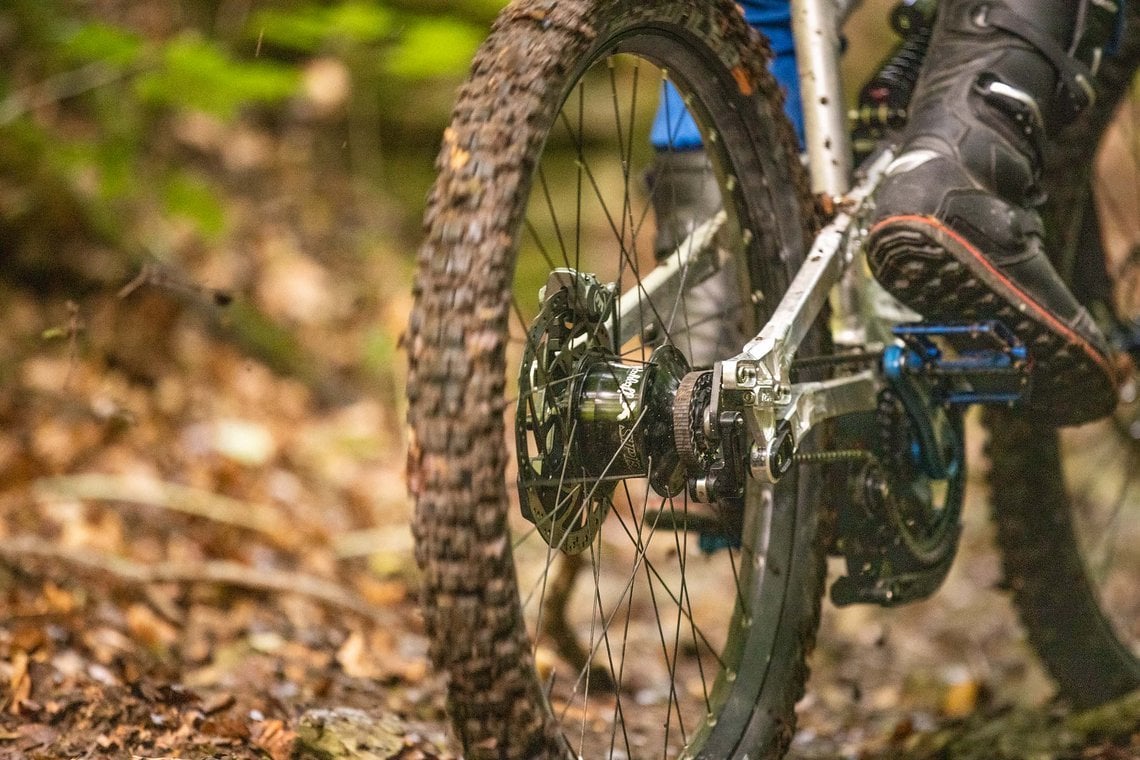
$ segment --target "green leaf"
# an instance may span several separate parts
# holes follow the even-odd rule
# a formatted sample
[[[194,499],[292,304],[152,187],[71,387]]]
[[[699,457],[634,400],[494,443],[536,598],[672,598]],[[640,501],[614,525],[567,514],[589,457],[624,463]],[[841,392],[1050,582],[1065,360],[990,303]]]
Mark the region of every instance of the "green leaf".
[[[369,44],[383,39],[392,33],[394,19],[393,14],[387,9],[370,2],[348,1],[332,7],[309,5],[292,11],[272,9],[262,11],[255,16],[249,28],[251,34],[276,46],[307,53],[315,52],[337,40],[355,44]]]
[[[210,238],[216,238],[225,229],[225,214],[222,205],[216,197],[214,189],[205,182],[185,173],[176,173],[169,178],[164,188],[163,199],[167,213],[189,219],[195,223],[201,233]]]
[[[424,78],[465,72],[486,31],[474,25],[444,18],[416,20],[409,25],[387,60],[386,67],[389,73],[407,78]]]
[[[143,49],[143,42],[138,36],[124,29],[95,22],[83,24],[65,37],[62,41],[61,52],[67,59],[76,62],[88,62],[99,61],[119,68],[130,66],[138,59]]]
[[[161,69],[138,78],[137,87],[140,97],[150,102],[207,112],[225,119],[232,119],[241,106],[257,103],[275,103],[292,96],[297,87],[299,76],[295,70],[278,64],[263,61],[245,62],[233,59],[217,46],[196,37],[187,36],[172,41],[165,50]]]

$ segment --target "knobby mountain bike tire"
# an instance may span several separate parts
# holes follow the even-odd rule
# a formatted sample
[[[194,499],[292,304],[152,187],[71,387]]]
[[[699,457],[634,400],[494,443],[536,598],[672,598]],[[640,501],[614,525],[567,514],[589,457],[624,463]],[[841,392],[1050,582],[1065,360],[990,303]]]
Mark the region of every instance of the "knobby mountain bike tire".
[[[825,569],[819,479],[790,474],[774,488],[749,480],[742,499],[697,505],[682,491],[660,497],[651,455],[645,472],[617,472],[628,442],[651,424],[685,430],[685,420],[662,421],[643,410],[616,440],[578,434],[597,422],[582,400],[606,401],[596,385],[620,395],[646,372],[665,379],[733,354],[763,323],[803,259],[813,226],[811,200],[779,89],[767,71],[769,51],[732,2],[573,0],[521,0],[505,9],[477,54],[446,131],[425,218],[426,240],[419,252],[409,333],[409,484],[415,498],[416,557],[423,574],[422,606],[432,662],[448,676],[448,711],[467,758],[598,757],[778,757],[789,743],[814,641]],[[725,211],[715,239],[717,271],[683,279],[676,298],[641,298],[643,284],[659,265],[653,243],[664,235],[694,246],[694,220],[653,212],[680,205],[652,195],[676,186],[659,176],[675,164],[648,147],[649,123],[665,82],[676,87],[700,126],[705,149],[696,159]],[[822,340],[817,333],[804,342],[805,355]],[[596,299],[576,306],[576,297],[588,289]],[[688,382],[682,392],[700,393],[700,384]]]
[[[1053,430],[1045,421],[1006,411],[988,411],[991,495],[1006,581],[1031,643],[1065,699],[1078,706],[1098,705],[1140,687],[1140,487],[1140,408],[1134,395],[1138,376],[1134,371],[1114,416],[1072,430]],[[1078,297],[1097,315],[1113,312],[1127,324],[1139,319],[1137,281],[1127,275],[1140,261],[1140,85],[1134,78],[1140,56],[1140,3],[1130,2],[1121,49],[1099,72],[1100,99],[1091,111],[1057,138],[1042,179],[1049,198],[1042,210],[1051,258]],[[1098,147],[1107,151],[1096,169]]]

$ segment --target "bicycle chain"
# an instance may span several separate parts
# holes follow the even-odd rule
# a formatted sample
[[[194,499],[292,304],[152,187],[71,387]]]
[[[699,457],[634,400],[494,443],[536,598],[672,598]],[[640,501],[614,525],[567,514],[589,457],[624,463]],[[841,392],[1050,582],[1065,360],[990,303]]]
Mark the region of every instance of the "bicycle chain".
[[[708,465],[714,457],[711,444],[703,434],[701,417],[711,394],[711,372],[693,373],[682,380],[674,406],[674,440],[679,455],[686,466],[699,468]],[[866,364],[873,365],[881,360],[881,351],[860,351],[799,359],[791,364],[792,372],[808,369]],[[881,459],[874,451],[863,449],[843,449],[839,450],[795,454],[793,463],[829,465],[855,461],[864,461],[876,466],[881,466]],[[890,421],[883,419],[883,414],[891,414],[880,405],[876,427],[881,432]]]
[[[822,367],[836,367],[865,364],[869,366],[878,363],[882,357],[882,351],[854,351],[847,353],[842,353],[796,359],[791,363],[791,372]]]

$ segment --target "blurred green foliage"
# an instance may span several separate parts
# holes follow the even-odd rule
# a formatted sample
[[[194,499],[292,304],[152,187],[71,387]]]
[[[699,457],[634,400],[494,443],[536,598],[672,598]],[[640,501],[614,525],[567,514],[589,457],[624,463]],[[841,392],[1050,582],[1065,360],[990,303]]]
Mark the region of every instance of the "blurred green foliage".
[[[200,232],[211,238],[218,236],[223,232],[225,220],[223,207],[207,181],[184,171],[172,173],[166,182],[163,191],[164,206],[168,214],[187,219],[195,223]]]
[[[396,47],[388,57],[387,69],[391,74],[410,78],[441,75],[466,68],[483,36],[483,32],[469,24],[449,19],[417,20],[410,23]]]
[[[258,104],[272,104],[282,102],[297,90],[298,74],[293,68],[274,62],[237,60],[217,44],[191,34],[177,37],[163,44],[159,64],[137,78],[135,91],[143,101],[178,108],[199,110],[229,120],[233,119],[243,107]]]
[[[143,42],[140,36],[127,30],[96,21],[84,22],[61,25],[59,40],[59,60],[75,63],[84,63],[100,60],[104,65],[122,68],[135,64],[143,50]]]
[[[391,38],[397,15],[390,7],[361,0],[350,0],[334,6],[311,3],[288,9],[275,8],[258,11],[248,30],[256,32],[258,38],[271,44],[305,53],[315,53],[326,49],[354,45],[372,45]]]
[[[0,248],[35,259],[50,258],[61,239],[80,235],[125,250],[137,249],[129,231],[141,210],[158,208],[169,217],[190,221],[206,240],[217,239],[226,226],[224,205],[210,175],[179,164],[161,148],[174,120],[185,114],[202,113],[227,125],[249,118],[264,126],[287,123],[304,95],[306,67],[316,58],[336,58],[348,71],[352,87],[345,128],[381,133],[374,121],[399,117],[411,92],[429,87],[441,77],[454,81],[461,77],[502,0],[294,0],[236,3],[225,0],[143,0],[106,4],[69,0],[4,0],[0,12]]]

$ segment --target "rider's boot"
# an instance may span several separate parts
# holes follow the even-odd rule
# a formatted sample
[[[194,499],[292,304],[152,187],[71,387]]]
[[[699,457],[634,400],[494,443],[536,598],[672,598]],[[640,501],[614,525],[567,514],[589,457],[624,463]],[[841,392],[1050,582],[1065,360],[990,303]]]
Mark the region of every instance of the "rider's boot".
[[[1002,320],[1030,347],[1034,362],[1028,408],[1056,425],[1076,424],[1108,414],[1116,404],[1116,372],[1107,342],[1086,311],[1078,305],[1048,261],[1042,245],[1042,224],[1033,208],[1042,198],[1037,185],[1046,135],[1074,119],[1094,98],[1091,67],[1095,66],[1116,22],[1111,0],[943,0],[898,155],[880,189],[868,249],[870,267],[883,286],[902,301],[931,320]]]
[[[645,176],[646,186],[651,198],[656,224],[654,248],[658,260],[664,259],[697,227],[712,217],[721,207],[721,194],[708,157],[702,148],[681,150],[658,150],[652,165]]]
[[[701,147],[681,150],[659,150],[646,176],[646,182],[654,213],[656,228],[654,247],[656,258],[662,262],[684,244],[689,235],[722,208],[721,191],[706,153]],[[683,351],[693,367],[707,367],[737,351],[745,339],[735,321],[724,319],[724,314],[740,314],[740,296],[731,262],[727,262],[712,276],[687,290],[680,309],[660,316],[671,323],[658,332],[657,340],[663,342],[666,338]]]

